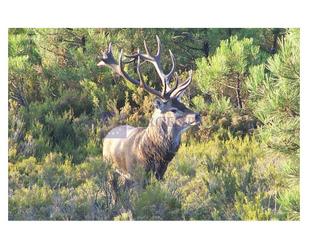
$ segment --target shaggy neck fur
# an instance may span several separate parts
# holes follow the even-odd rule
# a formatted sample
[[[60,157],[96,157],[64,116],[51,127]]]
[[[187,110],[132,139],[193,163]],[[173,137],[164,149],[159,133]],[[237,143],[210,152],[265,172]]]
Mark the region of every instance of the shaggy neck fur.
[[[168,127],[164,120],[158,121],[156,119],[156,124],[153,123],[153,120],[151,120],[150,124],[145,130],[141,140],[140,146],[140,150],[145,162],[145,166],[147,171],[152,171],[155,175],[157,179],[162,179],[165,172],[167,168],[168,164],[173,158],[179,147],[180,141],[180,134],[175,127]]]

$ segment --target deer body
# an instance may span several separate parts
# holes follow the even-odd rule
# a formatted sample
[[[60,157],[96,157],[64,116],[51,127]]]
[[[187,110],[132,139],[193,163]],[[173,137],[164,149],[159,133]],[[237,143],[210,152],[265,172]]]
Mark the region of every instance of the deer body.
[[[178,78],[176,74],[176,84],[172,89],[169,84],[172,77],[175,65],[173,54],[170,52],[173,64],[172,70],[169,74],[165,75],[160,64],[160,49],[161,45],[157,36],[158,46],[158,51],[156,56],[151,56],[145,42],[145,47],[147,54],[138,53],[129,57],[138,59],[137,68],[137,72],[139,76],[139,81],[133,79],[124,72],[122,64],[122,51],[120,54],[119,65],[117,65],[111,51],[111,44],[108,51],[103,53],[102,61],[97,65],[101,66],[105,65],[110,67],[117,73],[126,79],[158,97],[155,101],[154,106],[154,112],[147,128],[128,126],[130,125],[119,126],[111,130],[106,136],[103,141],[103,157],[111,162],[125,175],[129,177],[135,171],[136,167],[143,167],[146,172],[152,171],[158,180],[162,179],[169,163],[175,155],[180,145],[181,133],[200,122],[200,115],[187,108],[184,104],[179,101],[179,98],[191,82],[191,72],[189,77],[186,81],[179,85]],[[163,85],[163,89],[161,93],[145,84],[140,72],[140,59],[153,63],[161,79]]]
[[[110,131],[112,133],[120,129],[129,129],[129,131],[126,138],[118,139],[109,137],[109,133],[104,139],[103,146],[103,157],[111,159],[114,164],[119,167],[121,171],[130,175],[134,172],[136,166],[144,167],[146,172],[152,171],[155,175],[157,179],[161,179],[167,168],[168,163],[170,162],[178,150],[180,142],[179,138],[174,138],[172,134],[163,134],[161,128],[155,129],[149,127],[145,128],[138,127],[138,128],[123,126],[119,126]]]

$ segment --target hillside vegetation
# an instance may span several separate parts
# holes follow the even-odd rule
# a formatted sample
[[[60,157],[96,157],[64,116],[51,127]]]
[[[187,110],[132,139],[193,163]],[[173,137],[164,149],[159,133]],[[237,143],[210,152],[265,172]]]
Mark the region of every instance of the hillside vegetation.
[[[299,170],[299,144],[300,122],[299,112],[300,76],[299,29],[68,29],[10,29],[8,45],[9,51],[9,132],[8,136],[9,148],[9,187],[8,200],[10,220],[300,220]],[[107,68],[98,68],[100,50],[105,49],[111,41],[114,45],[114,52],[117,57],[121,47],[130,54],[138,47],[143,48],[144,38],[151,49],[156,47],[155,35],[159,36],[163,45],[162,64],[167,71],[170,63],[168,48],[175,54],[179,78],[186,78],[189,70],[193,70],[193,82],[182,98],[185,104],[202,115],[202,124],[188,131],[182,136],[182,144],[176,156],[170,164],[163,180],[158,182],[153,176],[145,187],[140,181],[129,188],[107,162],[102,161],[102,139],[112,127],[122,124],[129,124],[135,126],[146,126],[152,113],[154,97],[115,75]],[[155,72],[151,66],[144,66],[150,85],[159,89]],[[129,73],[134,74],[133,68],[127,67]]]

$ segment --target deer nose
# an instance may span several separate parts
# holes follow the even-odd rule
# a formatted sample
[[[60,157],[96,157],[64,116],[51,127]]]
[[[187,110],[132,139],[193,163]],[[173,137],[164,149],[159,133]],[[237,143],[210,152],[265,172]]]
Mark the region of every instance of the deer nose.
[[[200,113],[195,113],[195,117],[196,121],[201,121],[201,117]]]

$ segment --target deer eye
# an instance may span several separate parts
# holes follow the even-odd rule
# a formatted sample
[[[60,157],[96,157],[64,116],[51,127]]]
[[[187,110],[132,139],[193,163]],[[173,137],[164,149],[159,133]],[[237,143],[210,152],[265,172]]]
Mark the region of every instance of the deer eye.
[[[177,111],[177,109],[171,109],[170,111],[174,113],[178,112]]]

